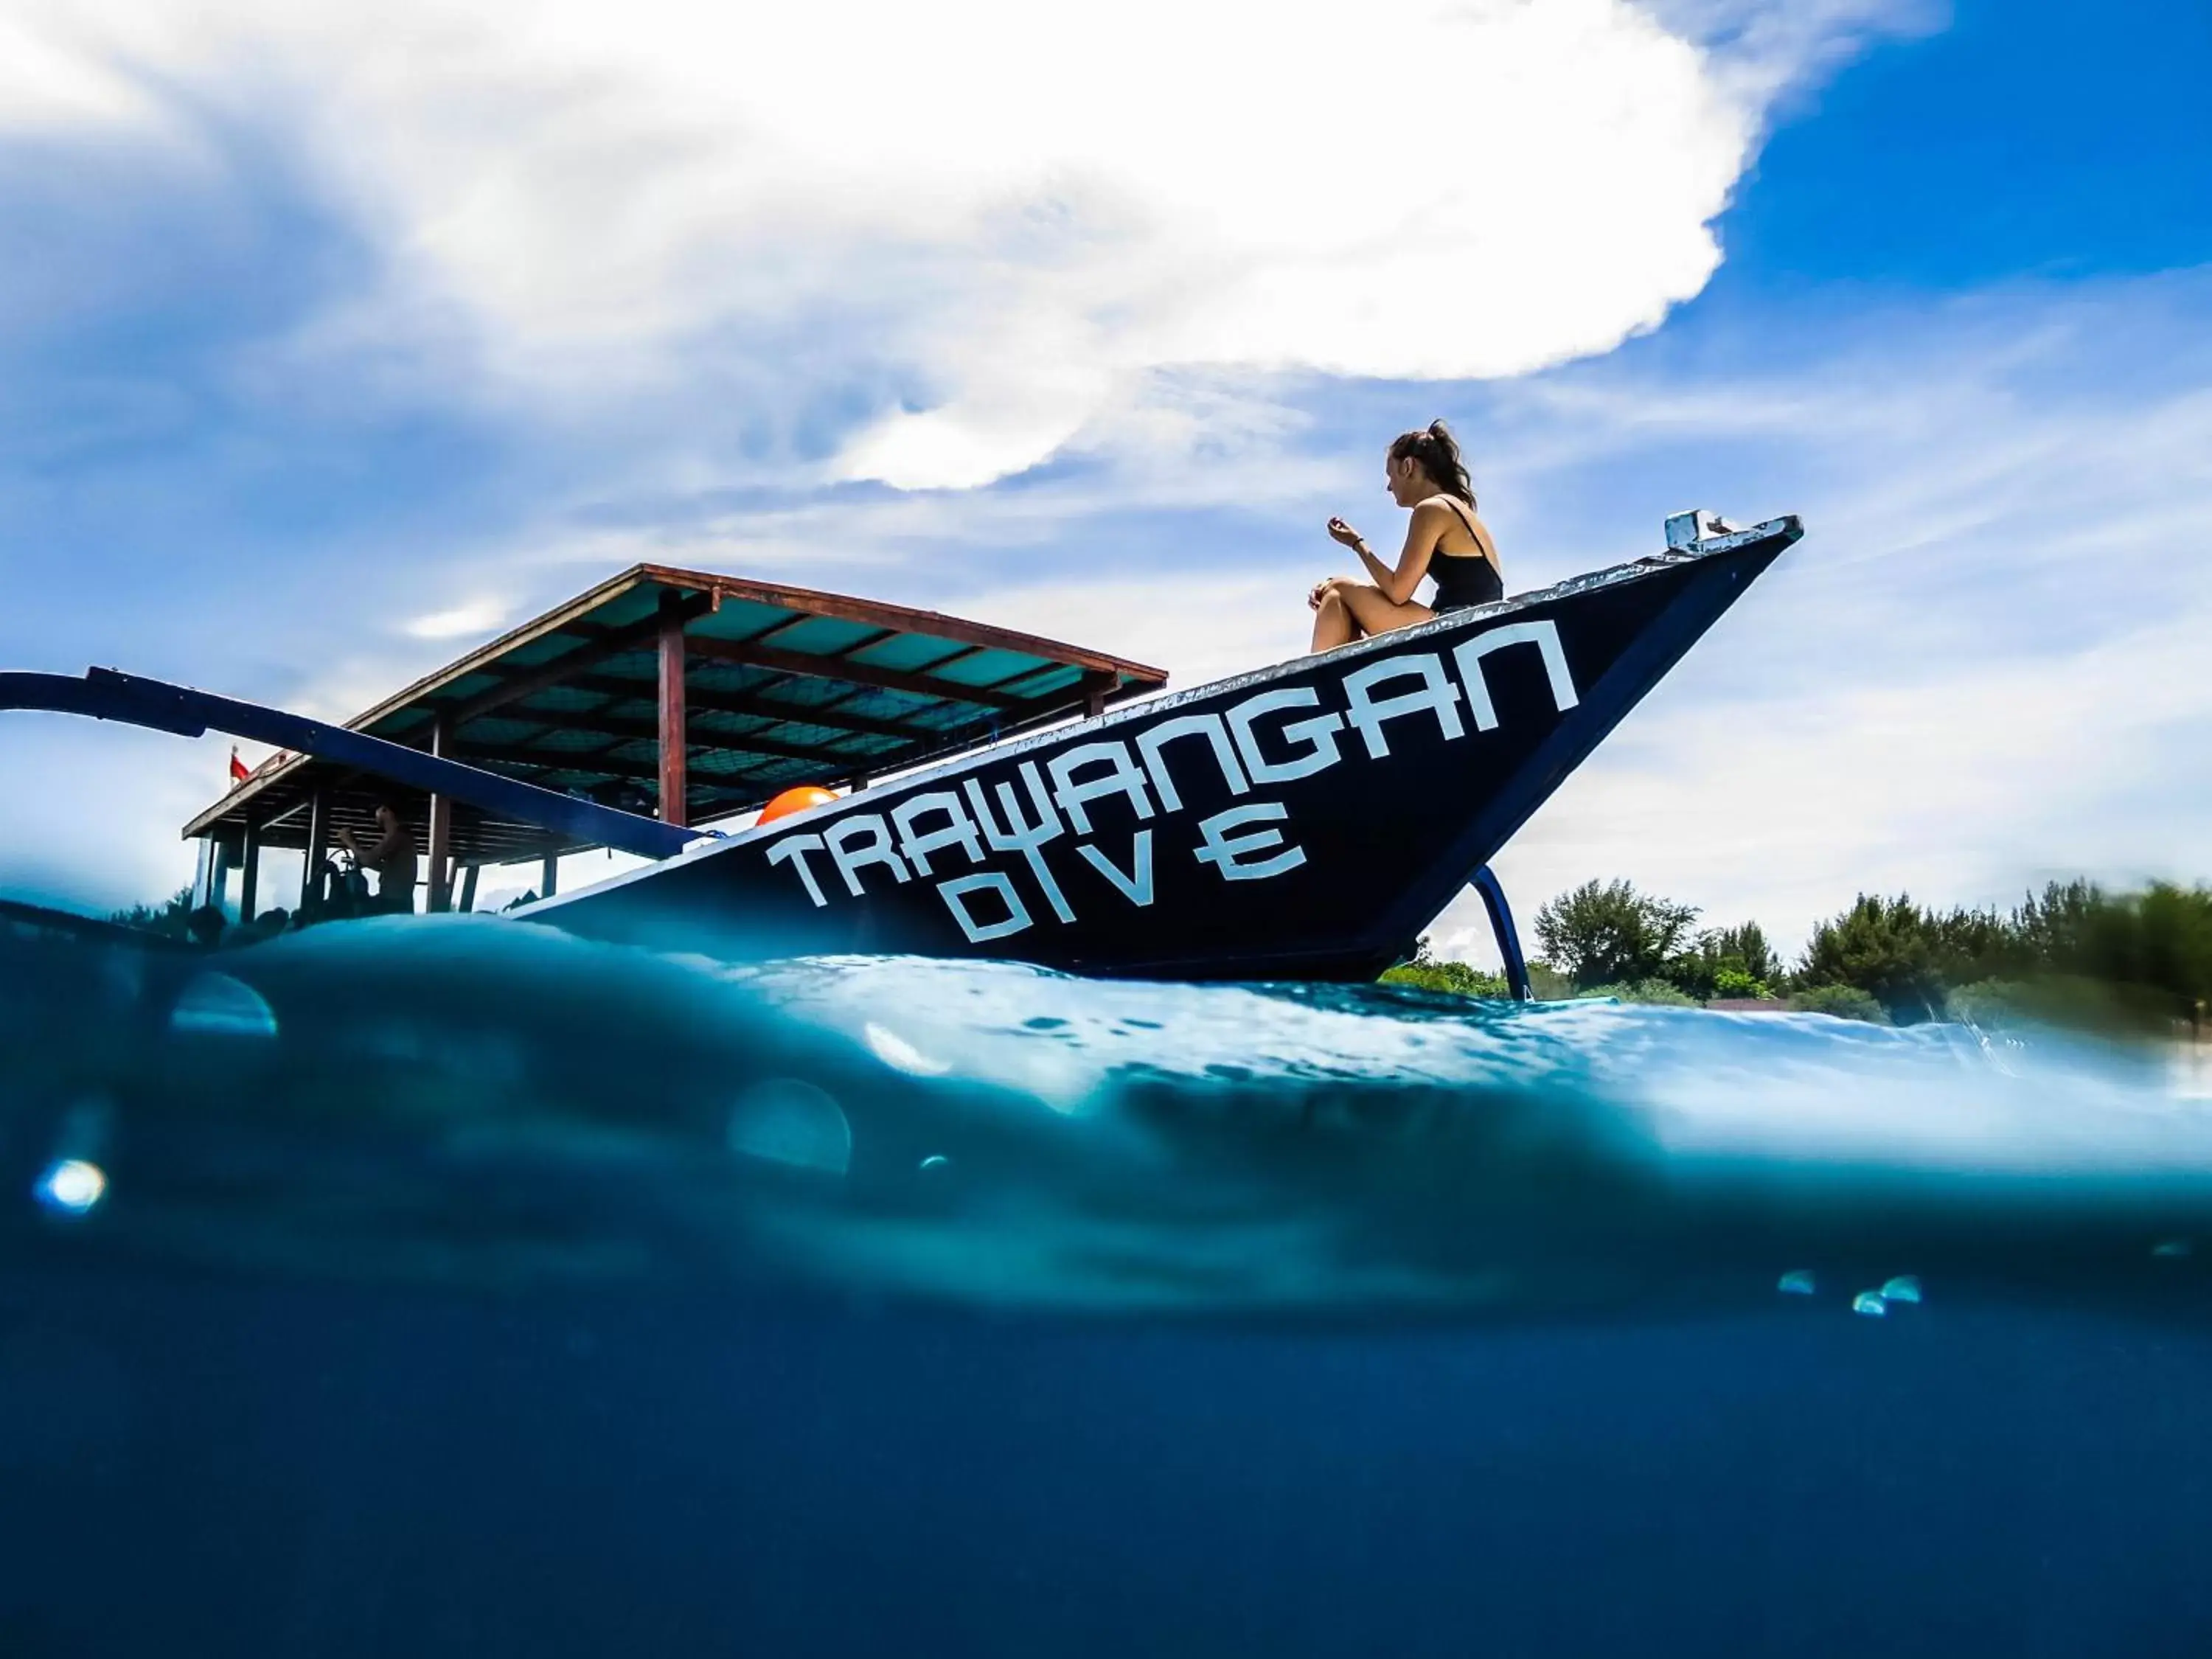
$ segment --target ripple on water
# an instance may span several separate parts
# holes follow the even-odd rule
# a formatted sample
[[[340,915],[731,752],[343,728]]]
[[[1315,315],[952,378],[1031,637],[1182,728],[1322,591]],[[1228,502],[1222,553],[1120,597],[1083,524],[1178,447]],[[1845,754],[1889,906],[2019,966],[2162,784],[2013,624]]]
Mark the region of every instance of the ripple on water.
[[[1891,1315],[1937,1283],[1946,1308],[2080,1284],[2084,1263],[2109,1261],[2112,1291],[2203,1316],[2188,1239],[2212,1235],[2212,1115],[2170,1094],[2161,1069],[2040,1033],[1992,1063],[1956,1033],[1613,1006],[1498,1006],[1348,987],[1097,982],[1010,963],[855,958],[734,962],[575,939],[547,928],[483,921],[462,928],[324,928],[215,958],[161,959],[187,976],[182,996],[162,1003],[163,973],[94,983],[87,961],[0,940],[0,1139],[19,1149],[13,1219],[23,1229],[98,1212],[97,1230],[46,1228],[52,1246],[296,1261],[302,1245],[510,1278],[520,1263],[725,1264],[734,1275],[1049,1310],[1499,1315],[1656,1304]]]

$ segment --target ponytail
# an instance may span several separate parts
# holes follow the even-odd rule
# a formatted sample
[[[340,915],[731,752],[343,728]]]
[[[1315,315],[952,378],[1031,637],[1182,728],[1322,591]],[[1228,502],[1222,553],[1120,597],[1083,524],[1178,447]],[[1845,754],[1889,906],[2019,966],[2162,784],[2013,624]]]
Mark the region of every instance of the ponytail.
[[[1442,419],[1432,421],[1427,428],[1402,433],[1392,444],[1389,452],[1391,460],[1412,459],[1420,465],[1442,491],[1465,501],[1471,509],[1476,505],[1471,479],[1463,462],[1458,444]]]

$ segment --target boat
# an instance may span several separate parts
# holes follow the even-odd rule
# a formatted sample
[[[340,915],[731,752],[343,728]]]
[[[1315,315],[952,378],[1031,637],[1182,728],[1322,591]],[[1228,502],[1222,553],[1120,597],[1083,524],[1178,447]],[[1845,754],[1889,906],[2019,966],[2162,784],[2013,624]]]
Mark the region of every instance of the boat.
[[[1471,881],[1485,896],[1517,990],[1526,993],[1510,910],[1486,866],[1500,848],[1765,568],[1803,534],[1794,515],[1734,531],[1706,512],[1670,517],[1665,549],[1650,556],[1273,667],[1107,708],[1095,692],[1084,714],[877,778],[820,805],[726,836],[591,801],[405,744],[128,676],[0,675],[0,706],[59,708],[181,732],[211,726],[406,783],[582,843],[623,847],[656,861],[581,890],[544,896],[510,915],[588,938],[733,954],[889,954],[1015,959],[1085,975],[1368,981],[1408,953],[1420,932]]]

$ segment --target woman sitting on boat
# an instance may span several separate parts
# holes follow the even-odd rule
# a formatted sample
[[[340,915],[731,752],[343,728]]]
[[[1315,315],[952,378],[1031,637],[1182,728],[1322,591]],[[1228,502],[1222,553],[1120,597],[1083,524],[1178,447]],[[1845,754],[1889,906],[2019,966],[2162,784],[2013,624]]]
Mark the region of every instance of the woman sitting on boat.
[[[1413,509],[1407,540],[1395,568],[1386,564],[1368,547],[1359,532],[1339,517],[1328,521],[1328,535],[1357,553],[1373,580],[1367,582],[1333,576],[1316,585],[1308,599],[1316,614],[1311,648],[1317,652],[1503,597],[1502,574],[1495,543],[1476,514],[1474,492],[1456,442],[1441,420],[1397,437],[1388,451],[1386,487],[1395,504]],[[1420,605],[1412,596],[1425,574],[1437,582],[1433,605]]]

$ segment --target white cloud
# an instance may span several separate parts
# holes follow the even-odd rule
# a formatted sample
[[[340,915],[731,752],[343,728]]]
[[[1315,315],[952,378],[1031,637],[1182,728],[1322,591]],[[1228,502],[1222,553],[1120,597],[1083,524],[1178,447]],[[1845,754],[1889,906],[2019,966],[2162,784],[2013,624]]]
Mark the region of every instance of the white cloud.
[[[1054,639],[1079,627],[1081,643],[1170,670],[1171,690],[1195,686],[1290,659],[1307,648],[1311,621],[1281,580],[1269,574],[1195,574],[1165,586],[1157,582],[1099,580],[1044,583],[971,595],[962,607],[994,623]]]
[[[1879,39],[1931,33],[1948,24],[1949,0],[1796,0],[1781,6],[1763,0],[1650,0],[1650,9],[1663,25],[1707,48],[1717,73],[1735,97],[1769,106],[1810,87]]]
[[[51,127],[64,129],[88,122],[111,123],[139,120],[147,116],[145,104],[134,89],[100,63],[61,46],[16,20],[0,15],[0,123],[16,131]]]
[[[1720,258],[1709,227],[1747,162],[1771,99],[1908,0],[1695,7],[1702,46],[1625,0],[1395,0],[1260,7],[1243,0],[1132,0],[1114,8],[1040,8],[1011,0],[848,0],[826,34],[822,15],[792,6],[643,0],[619,9],[572,0],[493,12],[448,0],[276,7],[227,0],[182,10],[161,0],[26,0],[18,10],[45,96],[0,106],[189,131],[185,109],[272,106],[390,261],[392,316],[459,306],[497,384],[581,406],[693,374],[720,331],[736,330],[746,395],[788,410],[824,398],[845,409],[835,470],[907,485],[974,485],[1051,454],[1164,368],[1216,366],[1435,380],[1509,374],[1609,348],[1700,289]],[[360,331],[326,316],[325,339]]]
[[[441,641],[486,635],[496,629],[511,611],[510,601],[483,596],[440,611],[418,616],[405,623],[403,631],[410,637],[428,641]]]

